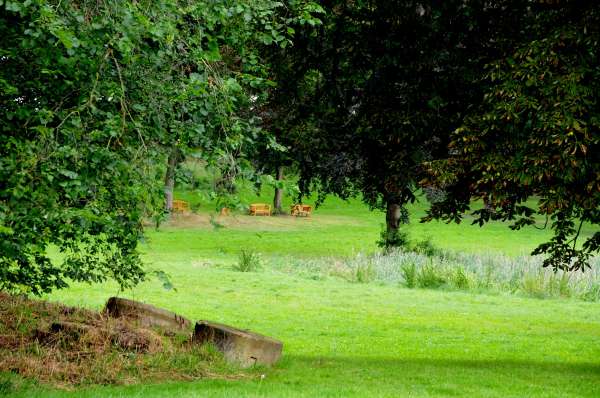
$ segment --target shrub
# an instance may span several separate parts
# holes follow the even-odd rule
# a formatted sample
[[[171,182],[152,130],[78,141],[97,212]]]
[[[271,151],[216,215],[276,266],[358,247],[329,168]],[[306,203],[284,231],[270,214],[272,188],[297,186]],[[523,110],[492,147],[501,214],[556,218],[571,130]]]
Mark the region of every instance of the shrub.
[[[392,231],[388,231],[384,226],[380,234],[380,238],[377,242],[378,247],[383,248],[389,251],[389,250],[407,247],[409,244],[408,233],[400,230]]]
[[[177,185],[191,186],[194,176],[193,170],[187,167],[185,163],[181,163],[176,167],[175,172],[175,180]]]
[[[261,268],[262,264],[262,260],[259,253],[250,250],[246,250],[242,249],[239,256],[238,263],[234,264],[233,269],[240,272],[252,272],[257,270]]]
[[[430,257],[441,254],[439,249],[432,243],[431,237],[428,237],[423,240],[419,241],[414,245],[413,250],[414,252],[425,255],[425,256]]]

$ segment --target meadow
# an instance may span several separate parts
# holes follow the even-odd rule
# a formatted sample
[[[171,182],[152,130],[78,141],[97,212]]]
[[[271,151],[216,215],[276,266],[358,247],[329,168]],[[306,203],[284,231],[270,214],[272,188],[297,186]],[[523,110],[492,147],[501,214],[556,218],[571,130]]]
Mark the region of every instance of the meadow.
[[[284,343],[284,357],[275,367],[236,373],[235,377],[155,384],[151,379],[141,386],[85,386],[72,392],[45,387],[26,386],[11,395],[26,397],[154,397],[171,396],[194,397],[348,397],[446,397],[450,396],[505,397],[596,397],[600,395],[600,304],[571,297],[537,298],[524,291],[513,292],[501,289],[473,289],[464,291],[445,284],[436,288],[408,287],[405,280],[378,276],[381,267],[392,267],[401,260],[378,255],[376,243],[384,219],[381,211],[369,211],[359,200],[330,199],[309,218],[275,217],[252,217],[241,214],[210,218],[215,206],[183,191],[176,196],[198,201],[199,214],[176,216],[156,230],[149,228],[141,249],[148,268],[167,271],[176,290],[165,290],[156,279],[119,294],[166,308],[193,319],[207,319],[246,328],[281,339]],[[425,212],[424,202],[410,206],[412,223],[406,227],[415,243],[429,237],[432,247],[482,258],[505,257],[517,265],[534,246],[549,236],[549,230],[530,229],[513,232],[500,222],[484,227],[438,223],[418,224],[418,218]],[[46,297],[52,300],[99,310],[109,296],[119,293],[115,284],[77,285]],[[259,263],[247,272],[238,271],[241,249],[260,255]],[[371,278],[345,271],[364,258],[375,267]],[[247,192],[245,202],[269,201],[269,196],[256,197]]]

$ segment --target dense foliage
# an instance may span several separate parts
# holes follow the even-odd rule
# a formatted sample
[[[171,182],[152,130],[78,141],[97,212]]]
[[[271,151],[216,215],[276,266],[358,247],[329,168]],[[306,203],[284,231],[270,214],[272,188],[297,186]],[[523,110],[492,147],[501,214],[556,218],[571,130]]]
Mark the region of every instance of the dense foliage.
[[[522,215],[513,228],[535,223],[534,212],[550,218],[556,236],[533,253],[547,255],[546,267],[580,269],[599,246],[600,237],[597,233],[578,249],[577,240],[583,222],[598,223],[598,121],[597,6],[583,1],[449,1],[439,2],[374,0],[363,2],[324,1],[327,16],[321,32],[311,40],[310,32],[305,33],[306,46],[293,49],[296,55],[283,58],[297,74],[289,73],[287,98],[302,98],[301,92],[311,100],[294,101],[283,115],[296,126],[285,135],[300,166],[302,192],[313,190],[345,197],[359,193],[370,206],[387,208],[387,227],[382,236],[383,246],[403,245],[407,240],[399,225],[407,220],[405,204],[415,200],[418,189],[424,189],[434,208],[425,220],[436,218],[461,221],[461,214],[469,210],[472,199],[484,199],[485,207],[473,213],[480,224],[492,219],[511,220]],[[541,199],[538,209],[525,207],[522,203],[533,196]]]
[[[579,269],[585,266],[590,256],[600,248],[600,231],[578,245],[578,239],[583,223],[600,224],[600,9],[589,2],[564,2],[560,5],[546,7],[537,13],[530,40],[523,42],[507,57],[489,64],[480,84],[486,88],[482,103],[474,104],[463,124],[452,136],[450,158],[433,164],[433,169],[438,175],[438,181],[449,194],[445,200],[432,206],[431,216],[460,220],[460,214],[468,210],[473,198],[483,199],[488,206],[473,212],[478,223],[482,224],[490,220],[515,220],[512,227],[516,229],[536,223],[536,212],[554,232],[552,240],[539,246],[533,253],[547,255],[544,265],[564,269]],[[539,206],[533,209],[524,202],[531,197],[539,198]]]
[[[315,188],[323,194],[332,193],[345,197],[359,193],[371,207],[387,208],[387,229],[382,237],[385,245],[400,244],[406,240],[398,230],[401,223],[407,221],[405,205],[415,200],[419,182],[425,175],[424,163],[445,156],[450,132],[460,126],[470,105],[478,102],[483,92],[478,79],[485,64],[502,56],[523,33],[519,27],[527,16],[525,2],[453,1],[436,2],[371,0],[364,2],[325,1],[328,14],[323,29],[305,53],[314,60],[311,68],[304,68],[310,73],[318,72],[317,86],[313,94],[315,106],[310,113],[307,132],[310,137],[297,142],[302,175],[301,184],[304,191]]]
[[[282,12],[283,3],[268,1],[235,1],[215,2],[176,0],[119,1],[57,1],[29,0],[24,2],[0,1],[0,91],[0,289],[39,293],[66,286],[68,280],[95,282],[113,278],[123,287],[139,282],[145,275],[135,248],[142,234],[142,217],[162,210],[161,166],[172,147],[201,147],[210,160],[232,151],[240,152],[257,131],[250,109],[268,83],[266,70],[255,52],[260,45],[289,45],[291,36],[286,23],[312,18],[310,3],[290,1]],[[60,253],[52,262],[48,251],[54,246]]]

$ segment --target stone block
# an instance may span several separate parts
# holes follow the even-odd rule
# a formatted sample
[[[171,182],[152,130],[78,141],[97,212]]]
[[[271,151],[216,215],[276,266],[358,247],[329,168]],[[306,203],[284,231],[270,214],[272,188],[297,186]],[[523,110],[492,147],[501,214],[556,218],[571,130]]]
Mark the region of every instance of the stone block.
[[[141,325],[148,327],[160,327],[169,330],[179,331],[191,329],[192,323],[187,319],[175,313],[147,304],[122,298],[112,297],[107,302],[105,310],[111,317],[127,317],[135,319],[139,321]]]
[[[222,324],[206,321],[198,321],[195,326],[193,337],[193,341],[200,344],[208,342],[215,344],[218,349],[223,352],[224,356],[227,361],[236,363],[243,367],[249,367],[255,365],[272,365],[280,359],[283,345],[281,341],[246,330],[242,330]]]

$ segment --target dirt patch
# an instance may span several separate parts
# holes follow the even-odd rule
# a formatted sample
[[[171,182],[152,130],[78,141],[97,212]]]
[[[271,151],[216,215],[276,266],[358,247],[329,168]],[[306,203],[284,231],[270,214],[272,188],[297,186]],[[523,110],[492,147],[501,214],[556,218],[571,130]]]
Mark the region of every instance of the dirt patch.
[[[243,214],[233,214],[229,216],[213,215],[206,213],[191,213],[186,213],[174,214],[169,221],[162,224],[163,226],[177,228],[204,228],[208,229],[221,227],[242,230],[296,230],[308,227],[322,227],[334,225],[347,225],[355,220],[351,217],[326,215],[316,215],[309,217],[295,217],[287,215],[269,216],[251,216]]]
[[[208,377],[214,378],[251,377],[249,373],[241,373],[227,365],[220,354],[209,346],[199,346],[191,342],[191,330],[177,331],[146,327],[134,319],[126,318],[112,318],[104,312],[98,312],[0,293],[0,372],[8,372],[46,384],[67,389],[80,385],[95,384],[133,384],[147,380],[190,380]]]

